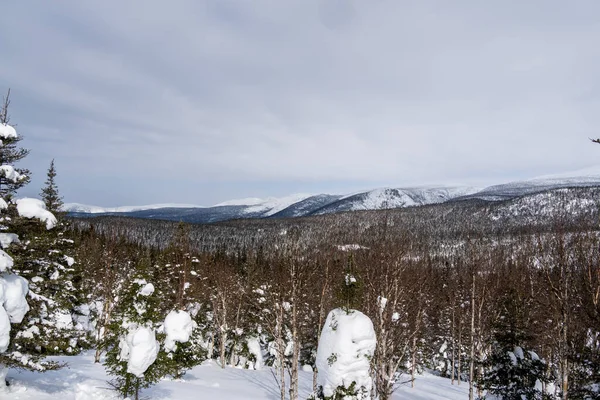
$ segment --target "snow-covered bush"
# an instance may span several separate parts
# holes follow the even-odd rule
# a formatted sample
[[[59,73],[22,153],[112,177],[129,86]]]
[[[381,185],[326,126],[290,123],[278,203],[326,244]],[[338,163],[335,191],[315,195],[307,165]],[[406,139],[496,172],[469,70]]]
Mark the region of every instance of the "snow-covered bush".
[[[370,372],[370,364],[375,350],[376,340],[373,325],[369,317],[356,310],[345,310],[337,308],[331,311],[326,320],[320,338],[317,352],[316,365],[318,370],[317,385],[317,392],[313,394],[313,399],[349,400],[354,399],[358,400],[371,399],[371,392],[373,383]]]

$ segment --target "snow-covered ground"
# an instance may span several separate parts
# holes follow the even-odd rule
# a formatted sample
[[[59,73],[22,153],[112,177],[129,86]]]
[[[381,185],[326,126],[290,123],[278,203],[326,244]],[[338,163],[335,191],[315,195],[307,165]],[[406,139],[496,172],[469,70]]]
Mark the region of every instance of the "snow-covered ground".
[[[266,368],[258,371],[233,368],[220,369],[213,361],[190,370],[181,381],[162,381],[153,387],[142,392],[142,398],[157,399],[189,400],[210,399],[228,400],[241,399],[254,399],[275,400],[279,399],[279,391],[270,369]],[[9,394],[2,394],[2,400],[111,400],[119,398],[109,389],[107,382],[109,378],[105,373],[102,365],[93,363],[93,358],[91,354],[71,357],[52,357],[57,361],[69,363],[69,367],[61,370],[42,373],[12,370],[8,373],[8,379],[11,384]],[[443,399],[456,400],[468,398],[468,387],[464,382],[460,387],[451,385],[450,380],[426,374],[417,377],[414,389],[407,385],[401,386],[393,397],[397,399],[420,400],[439,400]],[[312,382],[312,373],[300,371],[300,399],[306,399],[310,393]]]

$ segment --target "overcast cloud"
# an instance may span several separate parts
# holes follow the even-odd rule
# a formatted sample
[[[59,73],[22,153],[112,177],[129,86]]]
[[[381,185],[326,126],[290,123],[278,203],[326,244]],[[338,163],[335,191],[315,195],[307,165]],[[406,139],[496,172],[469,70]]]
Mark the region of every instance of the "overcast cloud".
[[[246,1],[5,1],[0,18],[0,90],[12,87],[12,117],[32,154],[23,163],[35,172],[35,180],[22,194],[37,194],[50,160],[55,157],[64,200],[106,206],[171,202],[210,205],[230,198],[276,196],[299,192],[338,193],[383,186],[404,186],[426,184],[487,184],[579,169],[599,164],[600,146],[593,146],[587,138],[600,136],[600,2],[591,1],[352,1],[348,0]]]

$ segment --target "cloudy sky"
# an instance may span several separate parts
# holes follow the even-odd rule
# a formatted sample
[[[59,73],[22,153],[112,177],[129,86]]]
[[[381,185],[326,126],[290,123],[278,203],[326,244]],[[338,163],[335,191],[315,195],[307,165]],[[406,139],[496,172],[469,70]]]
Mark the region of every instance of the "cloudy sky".
[[[341,193],[377,187],[434,184],[482,185],[580,169],[600,164],[600,146],[591,145],[588,138],[600,136],[600,3],[596,1],[533,0],[529,1],[270,0],[86,1],[5,1],[0,18],[0,90],[12,89],[11,115],[32,154],[22,163],[36,174],[23,195],[37,194],[51,158],[56,158],[59,185],[66,201],[108,206],[170,202],[209,205],[232,198],[278,196],[294,193]]]

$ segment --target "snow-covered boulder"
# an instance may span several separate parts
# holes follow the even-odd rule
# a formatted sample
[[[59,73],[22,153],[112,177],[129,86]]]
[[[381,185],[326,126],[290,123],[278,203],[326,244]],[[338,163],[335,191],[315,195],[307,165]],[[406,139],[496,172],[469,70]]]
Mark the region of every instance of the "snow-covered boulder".
[[[175,351],[177,347],[176,342],[183,343],[188,342],[196,325],[196,324],[192,319],[189,313],[185,311],[171,311],[164,320],[164,328],[166,335],[164,347],[167,352]]]
[[[120,352],[119,358],[123,361],[127,361],[127,372],[132,374],[138,377],[142,377],[146,371],[155,361],[157,357],[159,349],[159,344],[155,337],[155,333],[152,329],[142,326],[138,326],[132,323],[129,328],[129,332],[125,338],[122,338],[119,344]]]
[[[316,361],[318,372],[317,383],[319,388],[315,398],[330,398],[337,394],[348,400],[353,399],[362,400],[371,398],[372,380],[370,374],[370,362],[374,354],[376,343],[376,337],[372,322],[369,317],[359,311],[353,310],[346,311],[338,308],[330,312],[323,327],[318,346]]]

